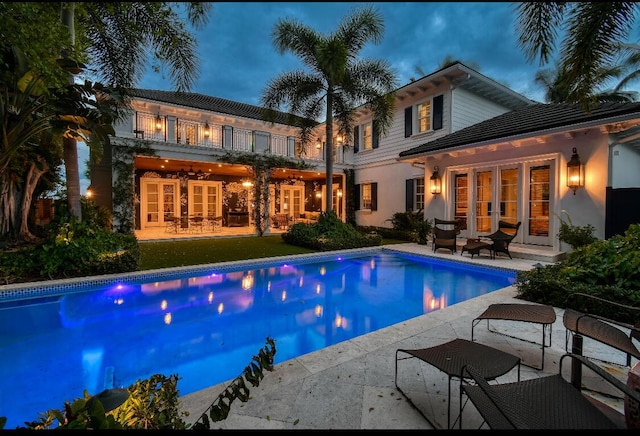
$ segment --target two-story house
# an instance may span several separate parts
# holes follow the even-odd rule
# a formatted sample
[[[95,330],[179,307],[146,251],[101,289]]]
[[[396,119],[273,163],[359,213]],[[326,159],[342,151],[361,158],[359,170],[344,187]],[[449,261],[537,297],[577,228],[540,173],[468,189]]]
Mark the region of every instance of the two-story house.
[[[311,144],[300,144],[297,128],[287,123],[286,114],[281,113],[275,123],[265,122],[259,107],[200,94],[138,89],[133,91],[132,117],[117,125],[113,146],[105,149],[103,161],[92,166],[91,190],[97,203],[114,210],[113,186],[117,180],[133,180],[135,196],[135,229],[166,227],[175,217],[206,216],[222,217],[224,226],[251,226],[251,176],[246,167],[221,163],[220,157],[230,151],[273,154],[303,160],[314,166],[312,171],[274,171],[270,193],[269,215],[284,213],[296,218],[310,212],[322,212],[324,205],[323,197],[330,192],[337,215],[345,220],[347,192],[355,196],[356,220],[361,225],[388,226],[392,214],[409,208],[419,210],[425,206],[424,166],[397,160],[399,153],[491,117],[534,103],[527,98],[459,63],[409,83],[396,91],[396,112],[393,125],[385,137],[374,137],[371,113],[364,109],[359,110],[353,138],[324,138],[324,127],[319,123],[316,138]],[[138,154],[131,157],[131,174],[121,174],[113,164],[127,158],[113,155],[114,150],[133,145],[135,140],[145,140],[156,153],[153,157]],[[334,181],[330,190],[326,188],[324,155],[327,144],[334,144]],[[355,186],[347,186],[344,170],[355,169]]]

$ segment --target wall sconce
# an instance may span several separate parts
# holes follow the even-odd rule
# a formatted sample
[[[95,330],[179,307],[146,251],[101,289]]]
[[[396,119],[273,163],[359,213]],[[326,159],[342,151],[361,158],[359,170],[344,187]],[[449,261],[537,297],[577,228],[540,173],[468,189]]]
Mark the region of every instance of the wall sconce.
[[[253,183],[249,181],[243,181],[242,183],[243,187],[248,188],[254,185],[253,184]]]
[[[321,149],[321,139],[319,138],[317,138],[316,144],[315,146],[317,150]]]
[[[336,137],[335,145],[338,146],[342,145],[343,141],[343,140],[342,136],[338,135]]]
[[[343,194],[342,189],[337,189],[337,197],[342,197]]]
[[[317,198],[321,198],[322,196],[322,195],[321,191],[316,191],[315,193],[315,197]]]
[[[161,131],[162,129],[162,119],[158,114],[156,117],[155,122],[155,126],[157,131]]]
[[[430,178],[430,191],[434,196],[440,194],[441,192],[441,179],[438,173],[439,168],[435,165],[434,170],[432,175]]]
[[[210,135],[210,127],[208,123],[209,122],[205,122],[204,129],[204,135],[207,139]]]
[[[585,174],[584,166],[581,162],[575,146],[572,151],[573,152],[572,156],[570,160],[567,164],[567,187],[573,190],[573,194],[575,195],[577,189],[584,186],[584,182]]]

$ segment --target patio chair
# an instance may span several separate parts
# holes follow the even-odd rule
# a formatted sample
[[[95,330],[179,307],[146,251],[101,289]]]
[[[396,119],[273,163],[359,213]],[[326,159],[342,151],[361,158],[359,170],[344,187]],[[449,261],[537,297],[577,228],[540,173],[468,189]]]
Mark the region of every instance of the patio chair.
[[[621,392],[628,401],[640,401],[640,392],[627,385],[593,362],[583,356],[567,353],[560,357],[558,374],[551,375],[520,381],[501,384],[489,384],[478,368],[468,365],[463,368],[461,378],[459,428],[462,428],[463,409],[467,406],[467,401],[463,402],[463,393],[469,399],[484,420],[482,424],[494,429],[618,429],[628,427],[624,414],[609,405],[583,392],[580,378],[575,377],[572,371],[570,382],[564,378],[562,366],[565,359],[569,359],[579,367],[586,367],[613,388]]]
[[[504,253],[508,255],[510,259],[512,258],[509,249],[509,245],[516,236],[521,225],[520,221],[514,224],[501,220],[500,219],[497,231],[487,236],[485,236],[493,241],[492,249],[494,259],[497,253]]]
[[[432,248],[434,252],[441,248],[452,250],[452,254],[457,251],[457,236],[460,232],[457,220],[442,220],[434,217],[433,240]]]
[[[592,339],[626,354],[626,366],[631,366],[632,356],[640,360],[640,352],[634,341],[640,341],[640,307],[629,306],[584,293],[577,292],[570,294],[567,298],[567,307],[564,312],[563,323],[566,329],[565,346],[566,351],[569,351],[569,337],[578,335]],[[615,309],[619,319],[633,319],[634,324],[613,319],[595,314],[597,307],[604,305]],[[583,354],[583,341],[576,343],[574,339],[571,343]],[[616,363],[601,359],[593,358],[608,363]]]

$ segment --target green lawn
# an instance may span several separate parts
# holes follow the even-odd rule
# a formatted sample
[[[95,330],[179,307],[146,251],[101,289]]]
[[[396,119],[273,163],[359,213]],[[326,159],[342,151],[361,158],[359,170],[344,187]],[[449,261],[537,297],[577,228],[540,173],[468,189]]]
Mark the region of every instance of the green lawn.
[[[140,242],[141,253],[140,270],[145,270],[203,264],[279,256],[312,253],[316,250],[290,245],[284,242],[280,235],[253,237],[221,238],[163,242]],[[383,245],[407,242],[405,241],[391,240],[383,240]]]

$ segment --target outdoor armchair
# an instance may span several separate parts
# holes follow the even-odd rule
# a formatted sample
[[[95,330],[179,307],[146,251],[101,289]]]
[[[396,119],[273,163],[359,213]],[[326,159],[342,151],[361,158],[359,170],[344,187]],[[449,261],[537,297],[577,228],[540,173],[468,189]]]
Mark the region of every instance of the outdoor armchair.
[[[493,241],[492,250],[494,258],[497,253],[505,253],[512,259],[509,249],[509,245],[516,236],[521,225],[521,221],[514,224],[501,220],[500,219],[497,231],[487,236],[485,236]]]
[[[582,391],[581,379],[571,375],[571,380],[567,380],[563,374],[563,363],[567,358],[581,368],[586,367],[606,384],[623,393],[629,401],[640,402],[640,393],[624,383],[593,362],[583,356],[567,353],[560,358],[558,374],[545,376],[509,383],[490,385],[478,369],[468,365],[463,368],[461,378],[459,427],[463,425],[462,413],[467,403],[463,398],[463,393],[475,407],[488,427],[492,429],[613,429],[626,428],[627,424],[624,414]]]
[[[432,247],[434,252],[441,248],[450,249],[454,254],[457,250],[457,236],[460,232],[457,221],[453,220],[443,220],[436,218],[434,219],[433,238],[433,242]]]

